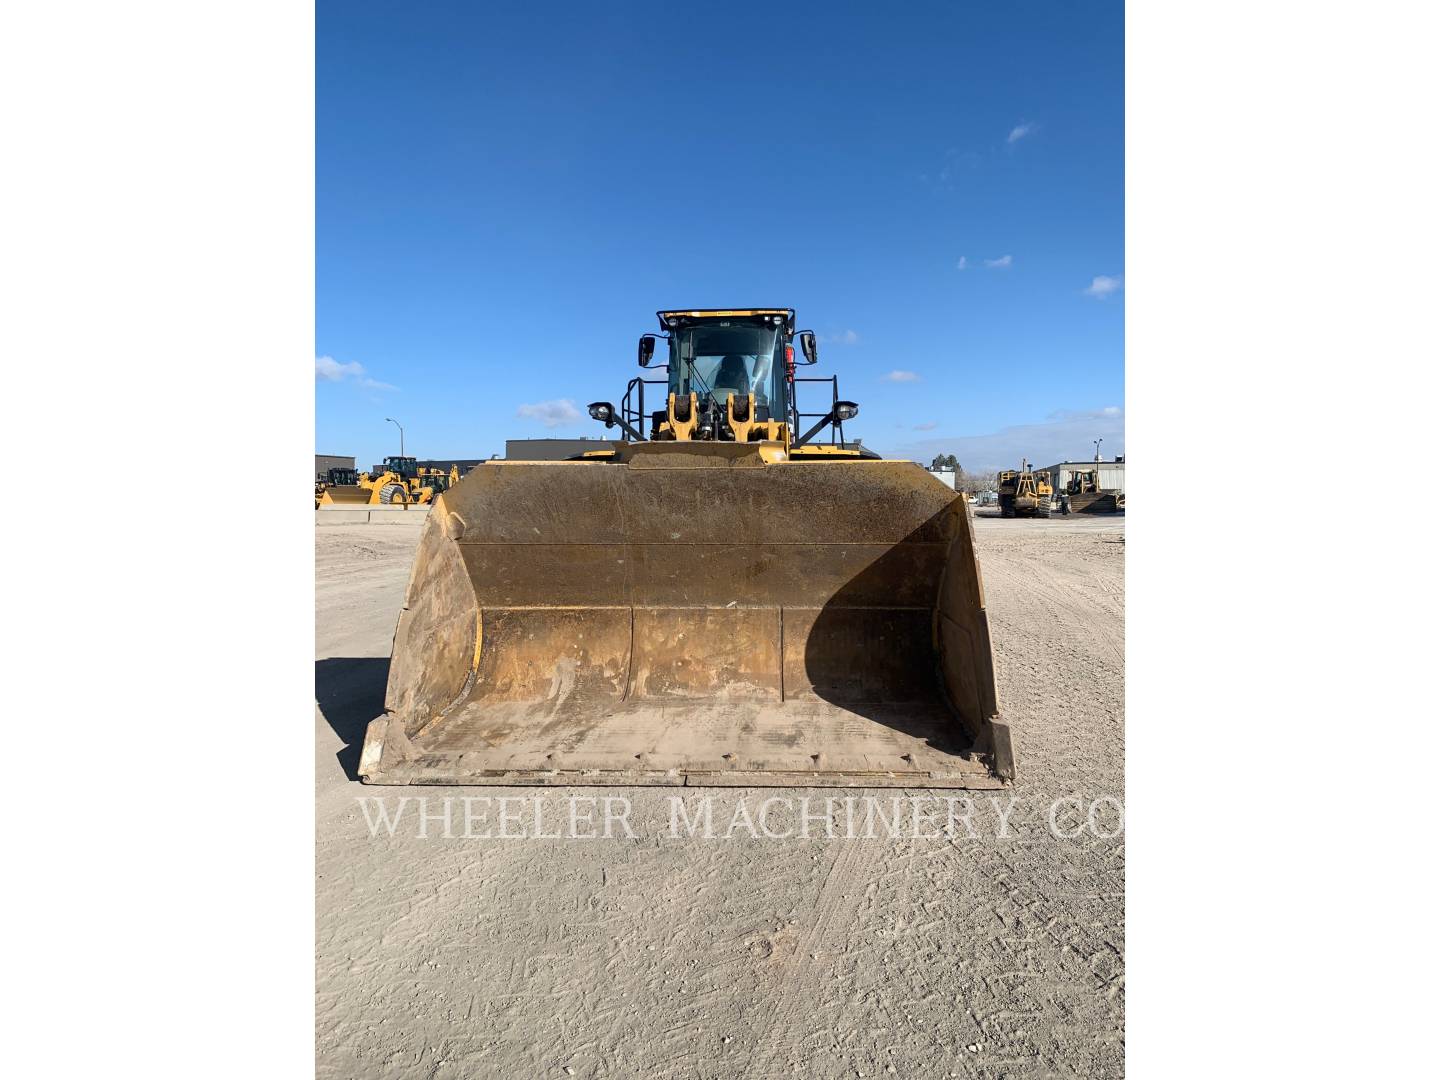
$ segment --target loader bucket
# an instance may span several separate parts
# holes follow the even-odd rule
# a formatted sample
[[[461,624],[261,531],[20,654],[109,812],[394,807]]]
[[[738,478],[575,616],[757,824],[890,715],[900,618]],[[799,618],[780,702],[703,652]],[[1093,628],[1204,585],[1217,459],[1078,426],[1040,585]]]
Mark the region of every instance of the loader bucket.
[[[909,461],[785,461],[777,444],[671,443],[623,444],[615,462],[489,462],[436,499],[424,527],[393,646],[384,714],[368,726],[359,772],[366,782],[382,784],[1000,787],[1014,774],[1008,727],[998,720],[990,640],[965,500]]]
[[[369,503],[371,496],[371,490],[355,485],[334,485],[326,488],[321,497],[320,505],[357,505]]]

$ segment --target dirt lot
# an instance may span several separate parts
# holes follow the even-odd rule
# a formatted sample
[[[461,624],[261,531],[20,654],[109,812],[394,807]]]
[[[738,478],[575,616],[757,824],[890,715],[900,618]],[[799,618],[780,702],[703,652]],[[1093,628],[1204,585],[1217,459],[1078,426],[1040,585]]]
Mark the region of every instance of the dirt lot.
[[[745,1077],[1120,1076],[1123,1070],[1123,842],[1116,799],[1123,797],[1123,518],[1003,520],[981,514],[976,523],[1005,716],[1013,726],[1020,777],[1010,793],[974,793],[973,814],[963,822],[941,809],[954,835],[826,837],[771,839],[742,828],[723,838],[735,807],[781,796],[769,820],[772,832],[795,831],[798,798],[927,796],[927,791],[714,791],[715,838],[671,834],[673,789],[404,789],[365,787],[353,779],[365,722],[381,711],[391,637],[419,530],[407,525],[317,526],[317,1040],[320,1077]],[[373,837],[359,798],[384,797],[393,812],[400,796],[427,796],[436,815],[445,796],[524,796],[523,839],[464,838],[457,820],[450,840],[435,819],[421,838],[415,815]],[[550,838],[571,794],[628,798],[627,827],[604,839]],[[546,821],[531,829],[534,805]]]

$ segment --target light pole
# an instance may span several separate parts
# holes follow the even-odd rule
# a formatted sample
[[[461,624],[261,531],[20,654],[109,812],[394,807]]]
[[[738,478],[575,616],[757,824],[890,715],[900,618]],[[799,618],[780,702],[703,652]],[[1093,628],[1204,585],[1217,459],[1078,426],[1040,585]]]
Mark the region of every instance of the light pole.
[[[1096,448],[1095,457],[1095,463],[1098,465],[1101,461],[1100,445],[1103,441],[1103,437],[1093,441]]]
[[[400,456],[404,458],[404,435],[403,426],[397,421],[392,418],[386,418],[387,422],[395,423],[400,432]]]

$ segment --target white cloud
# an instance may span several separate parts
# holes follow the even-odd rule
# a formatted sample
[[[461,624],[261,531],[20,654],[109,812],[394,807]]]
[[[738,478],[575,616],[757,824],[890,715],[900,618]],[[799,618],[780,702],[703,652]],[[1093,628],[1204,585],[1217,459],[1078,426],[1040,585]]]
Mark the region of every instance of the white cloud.
[[[891,371],[883,376],[883,380],[892,382],[901,383],[915,382],[920,381],[920,376],[916,373],[912,371],[896,369]]]
[[[1083,294],[1100,299],[1103,299],[1122,288],[1122,279],[1118,277],[1112,277],[1101,275],[1094,278],[1090,286],[1083,290]]]
[[[1013,144],[1032,133],[1035,129],[1035,125],[1031,123],[1022,123],[1012,129],[1007,138],[1007,144]]]
[[[530,404],[522,404],[517,410],[516,415],[521,418],[538,420],[547,428],[552,428],[579,420],[582,415],[571,399],[557,399]]]
[[[396,390],[397,387],[366,376],[364,367],[357,362],[341,363],[328,355],[315,358],[315,373],[317,380],[332,382],[341,382],[352,379],[363,388],[375,390]]]
[[[322,356],[315,359],[315,372],[317,379],[336,382],[341,381],[348,377],[358,377],[363,376],[364,370],[362,365],[354,362],[342,364],[329,356]]]
[[[964,271],[968,265],[968,261],[966,257],[962,255],[958,260],[956,264],[956,269]]]
[[[860,338],[857,332],[852,329],[847,329],[838,333],[822,337],[820,340],[824,343],[847,345],[854,345],[859,343]]]
[[[914,425],[912,430],[919,431],[928,431],[933,430],[938,426],[938,422],[930,421]]]
[[[954,190],[962,172],[972,171],[978,168],[982,160],[980,155],[974,151],[962,151],[954,146],[945,150],[938,169],[928,169],[919,175],[920,180],[937,190]]]
[[[1098,420],[1122,416],[1122,407],[1111,405],[1099,409],[1085,410],[1055,410],[1046,417],[1046,421]]]
[[[1124,407],[1113,405],[1089,410],[1056,410],[1042,422],[1005,428],[992,433],[923,439],[893,446],[894,455],[927,463],[938,453],[955,454],[966,471],[984,474],[1018,466],[1022,456],[1041,466],[1066,460],[1087,461],[1094,457],[1094,438],[1104,438],[1101,449],[1107,460],[1125,452]]]
[[[1013,262],[1013,258],[1011,254],[1007,254],[995,259],[988,259],[984,260],[985,266],[992,268],[1009,268]]]

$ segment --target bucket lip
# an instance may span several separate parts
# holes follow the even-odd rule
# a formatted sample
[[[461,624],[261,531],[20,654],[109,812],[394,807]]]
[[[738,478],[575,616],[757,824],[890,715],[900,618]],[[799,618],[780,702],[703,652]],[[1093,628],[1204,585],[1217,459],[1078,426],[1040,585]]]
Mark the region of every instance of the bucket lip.
[[[895,760],[835,761],[824,751],[803,762],[742,753],[719,760],[662,752],[575,754],[557,749],[539,762],[533,753],[520,758],[488,753],[485,749],[425,748],[401,736],[397,714],[386,712],[368,724],[356,777],[366,785],[499,786],[638,786],[832,788],[1004,789],[1012,786],[1017,776],[1009,726],[1000,716],[991,717],[978,738],[943,754],[930,754],[918,747],[897,747]]]

